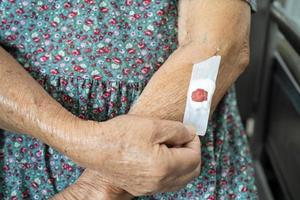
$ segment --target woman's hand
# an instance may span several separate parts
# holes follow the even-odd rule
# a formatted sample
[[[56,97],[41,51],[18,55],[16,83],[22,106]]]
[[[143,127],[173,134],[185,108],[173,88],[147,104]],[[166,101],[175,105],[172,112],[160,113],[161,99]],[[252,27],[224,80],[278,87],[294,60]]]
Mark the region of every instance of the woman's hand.
[[[85,167],[94,169],[98,171],[98,176],[112,185],[123,189],[135,196],[154,194],[160,192],[173,191],[183,187],[192,179],[200,175],[200,142],[198,137],[195,137],[195,133],[187,129],[179,122],[139,117],[132,115],[123,115],[102,123],[90,121],[81,121],[74,124],[74,128],[69,130],[74,136],[70,138],[68,144],[64,149],[64,153],[78,163]]]

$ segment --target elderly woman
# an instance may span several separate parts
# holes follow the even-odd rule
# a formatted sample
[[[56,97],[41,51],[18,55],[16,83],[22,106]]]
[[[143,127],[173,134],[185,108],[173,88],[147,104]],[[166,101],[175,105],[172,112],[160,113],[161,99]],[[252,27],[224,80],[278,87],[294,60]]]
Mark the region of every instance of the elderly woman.
[[[135,196],[141,199],[256,199],[256,192],[246,136],[242,126],[236,105],[234,89],[229,89],[248,63],[249,49],[250,5],[254,3],[243,0],[183,0],[179,3],[175,0],[126,0],[122,1],[100,0],[57,1],[53,0],[1,0],[0,5],[0,119],[0,126],[4,131],[0,133],[0,199],[129,199]],[[183,126],[182,122],[187,90],[193,64],[216,54],[222,55],[222,60],[212,107],[215,111],[212,115],[206,135],[200,138],[195,135],[193,128]],[[200,139],[203,146],[200,151]]]

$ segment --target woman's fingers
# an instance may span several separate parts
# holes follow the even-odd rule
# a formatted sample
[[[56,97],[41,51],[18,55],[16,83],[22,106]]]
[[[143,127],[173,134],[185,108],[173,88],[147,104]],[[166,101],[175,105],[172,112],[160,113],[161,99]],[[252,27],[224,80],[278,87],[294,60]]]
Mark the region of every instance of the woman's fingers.
[[[181,122],[166,120],[159,120],[160,121],[157,121],[159,130],[157,131],[154,139],[154,143],[157,144],[164,144],[171,147],[184,145],[192,141],[196,135],[195,132],[190,130],[184,126]]]

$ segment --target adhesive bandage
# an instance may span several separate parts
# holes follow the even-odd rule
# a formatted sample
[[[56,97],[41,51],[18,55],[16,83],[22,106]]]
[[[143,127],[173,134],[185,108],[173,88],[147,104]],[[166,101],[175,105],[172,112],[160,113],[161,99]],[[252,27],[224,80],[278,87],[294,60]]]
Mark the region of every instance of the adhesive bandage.
[[[221,56],[214,56],[202,62],[193,65],[192,73],[187,95],[186,107],[185,110],[183,123],[187,125],[191,125],[196,128],[196,133],[201,136],[205,135],[207,127],[212,99],[215,89],[215,85],[220,64]]]

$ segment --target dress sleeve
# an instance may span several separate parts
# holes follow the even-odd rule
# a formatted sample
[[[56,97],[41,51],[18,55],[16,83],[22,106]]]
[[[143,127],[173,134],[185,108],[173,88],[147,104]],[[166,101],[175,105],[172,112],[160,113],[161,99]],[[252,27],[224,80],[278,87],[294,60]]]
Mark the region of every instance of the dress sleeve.
[[[257,4],[256,0],[244,0],[250,5],[251,9],[251,10],[253,13],[257,11]]]

